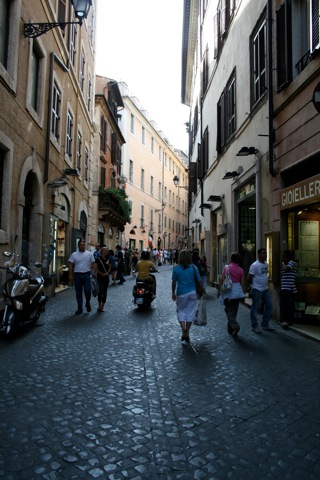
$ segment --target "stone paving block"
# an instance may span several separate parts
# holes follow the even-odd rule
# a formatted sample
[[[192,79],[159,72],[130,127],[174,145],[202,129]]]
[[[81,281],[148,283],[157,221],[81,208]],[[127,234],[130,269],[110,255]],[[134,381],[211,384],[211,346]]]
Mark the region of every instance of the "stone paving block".
[[[208,287],[207,303],[208,327],[191,327],[191,339],[199,354],[180,345],[180,330],[171,296],[171,267],[162,267],[158,278],[158,296],[149,312],[138,312],[131,303],[133,280],[128,278],[124,286],[109,289],[106,313],[98,315],[92,307],[92,313],[73,317],[76,303],[74,289],[67,289],[49,301],[40,326],[23,333],[11,342],[0,339],[0,479],[10,480],[39,479],[84,479],[97,478],[115,480],[201,479],[210,480],[286,479],[295,480],[320,478],[318,449],[320,426],[318,410],[319,399],[319,344],[275,326],[275,331],[256,336],[251,331],[248,308],[241,305],[239,309],[240,334],[236,340],[228,335],[224,310],[217,300],[215,289]],[[97,299],[92,299],[93,308]]]

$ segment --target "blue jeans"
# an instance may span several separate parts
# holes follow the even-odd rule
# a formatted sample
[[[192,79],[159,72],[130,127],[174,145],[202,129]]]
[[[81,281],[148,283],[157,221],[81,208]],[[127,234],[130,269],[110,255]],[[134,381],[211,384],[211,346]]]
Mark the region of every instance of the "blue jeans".
[[[272,303],[270,293],[268,289],[264,290],[265,291],[260,291],[256,289],[252,289],[252,306],[250,312],[250,316],[252,328],[258,327],[258,323],[257,318],[258,310],[261,304],[261,301],[263,301],[265,305],[262,319],[261,326],[264,327],[268,326],[272,310]]]
[[[74,284],[76,293],[76,297],[78,306],[78,310],[82,310],[83,308],[83,289],[85,296],[86,300],[86,304],[90,304],[91,294],[91,276],[90,272],[85,272],[87,273],[75,273],[74,276]]]

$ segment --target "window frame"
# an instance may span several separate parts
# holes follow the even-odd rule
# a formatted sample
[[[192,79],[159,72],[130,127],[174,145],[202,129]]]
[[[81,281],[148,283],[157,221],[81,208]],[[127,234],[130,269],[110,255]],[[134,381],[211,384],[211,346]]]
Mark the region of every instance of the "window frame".
[[[67,109],[66,128],[66,138],[65,155],[70,162],[72,158],[73,138],[74,117],[70,109],[70,108]]]
[[[56,142],[59,142],[60,136],[61,124],[60,119],[61,121],[61,115],[62,95],[62,91],[58,84],[56,80],[54,80],[53,84],[51,112],[51,126],[50,130],[52,135]]]
[[[267,94],[268,89],[267,66],[267,51],[268,47],[267,40],[267,22],[265,13],[264,13],[257,25],[250,38],[251,66],[250,72],[251,84],[251,109],[253,109],[264,99]]]
[[[76,167],[81,173],[81,162],[82,152],[83,136],[81,131],[78,127],[77,133],[77,137],[76,154]]]

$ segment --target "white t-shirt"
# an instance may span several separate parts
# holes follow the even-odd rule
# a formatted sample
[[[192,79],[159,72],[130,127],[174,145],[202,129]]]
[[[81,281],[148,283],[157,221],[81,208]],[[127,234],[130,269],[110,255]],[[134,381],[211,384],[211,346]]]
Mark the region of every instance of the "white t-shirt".
[[[72,253],[68,261],[74,264],[74,272],[77,273],[85,273],[90,271],[91,270],[91,266],[95,261],[95,259],[93,253],[89,251],[79,252],[81,251],[77,251]]]
[[[251,264],[249,271],[249,274],[253,276],[252,281],[252,287],[262,292],[268,289],[268,264],[267,262],[263,262],[263,263],[258,260]]]

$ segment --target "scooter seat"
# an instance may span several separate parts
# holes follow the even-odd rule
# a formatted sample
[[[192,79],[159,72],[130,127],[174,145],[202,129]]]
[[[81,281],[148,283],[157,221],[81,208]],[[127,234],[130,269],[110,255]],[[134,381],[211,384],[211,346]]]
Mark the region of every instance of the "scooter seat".
[[[32,283],[40,285],[42,284],[44,280],[42,276],[34,276],[32,277],[28,280]]]

